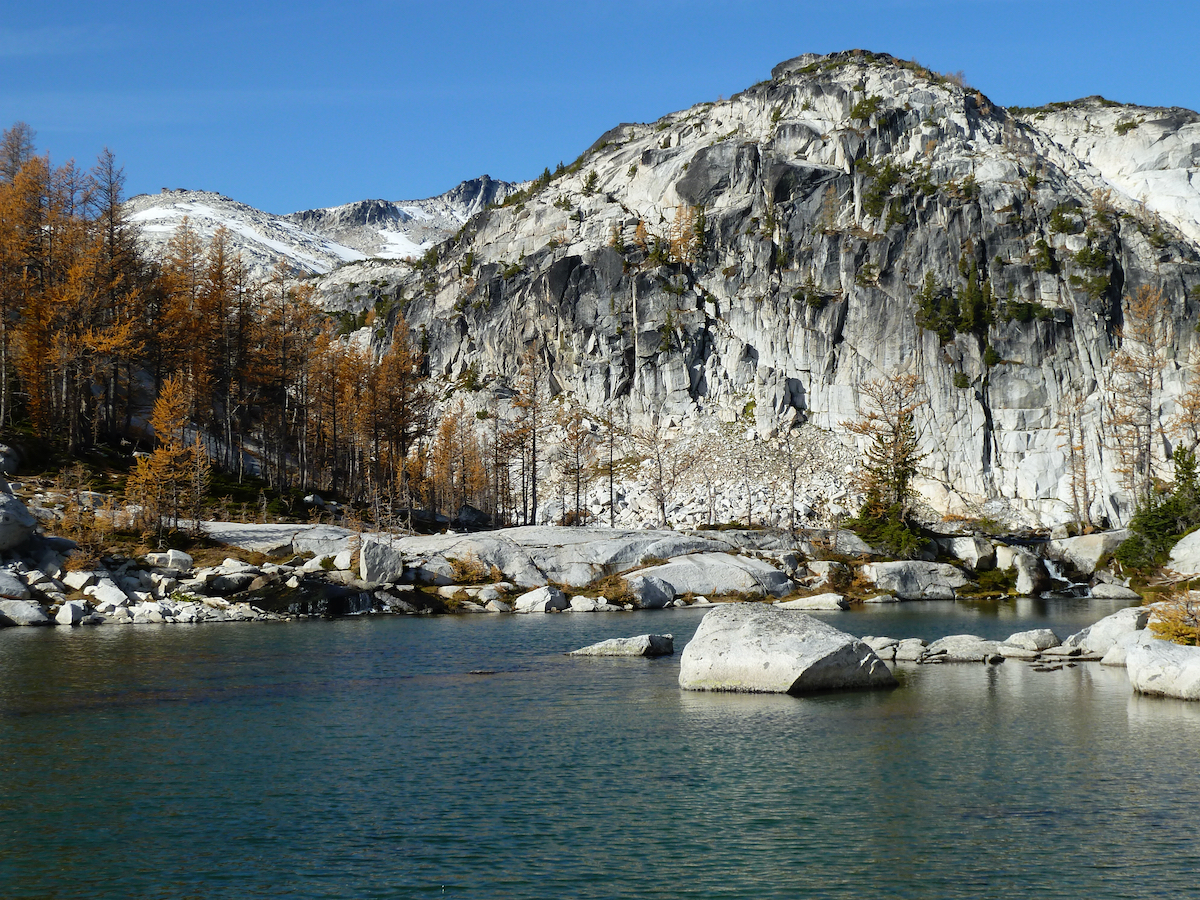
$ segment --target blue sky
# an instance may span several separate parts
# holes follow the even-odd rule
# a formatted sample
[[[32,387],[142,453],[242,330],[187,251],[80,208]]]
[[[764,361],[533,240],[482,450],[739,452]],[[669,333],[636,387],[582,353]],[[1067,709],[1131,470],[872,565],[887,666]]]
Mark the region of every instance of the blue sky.
[[[433,195],[480,173],[511,180],[529,179],[560,160],[569,162],[609,127],[623,121],[651,121],[668,112],[730,94],[767,77],[773,64],[796,55],[861,47],[919,61],[940,72],[964,71],[967,82],[1003,105],[1033,105],[1098,93],[1119,101],[1200,109],[1200,12],[1194,0],[1126,2],[1055,0],[866,0],[705,2],[585,0],[565,3],[473,0],[342,2],[85,2],[12,3],[0,23],[0,127],[26,120],[55,164],[73,158],[88,166],[106,145],[125,168],[129,195],[172,187],[214,190],[276,214],[368,198],[409,199]]]

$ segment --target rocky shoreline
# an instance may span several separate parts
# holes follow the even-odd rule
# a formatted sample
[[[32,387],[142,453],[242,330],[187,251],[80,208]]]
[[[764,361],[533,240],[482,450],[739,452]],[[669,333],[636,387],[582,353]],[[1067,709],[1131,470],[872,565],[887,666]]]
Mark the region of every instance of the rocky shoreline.
[[[72,541],[35,534],[33,518],[10,492],[0,508],[0,626],[190,624],[372,615],[585,613],[677,608],[753,605],[793,623],[806,610],[846,610],[857,604],[968,598],[986,578],[1008,580],[1018,595],[1032,595],[1062,586],[1095,596],[1141,603],[1142,598],[1102,564],[1125,536],[1121,531],[1060,538],[1044,544],[1043,553],[970,535],[949,535],[937,540],[940,559],[884,560],[850,532],[832,532],[795,542],[785,533],[750,530],[685,532],[585,527],[521,527],[480,533],[419,536],[356,532],[330,525],[201,523],[206,535],[230,552],[216,565],[201,565],[181,550],[150,553],[135,559],[110,557],[88,570],[71,565]],[[877,636],[852,639],[883,664],[1025,661],[1044,671],[1087,662],[1138,666],[1149,651],[1156,675],[1139,690],[1200,698],[1200,676],[1162,674],[1171,666],[1191,672],[1188,653],[1167,655],[1145,629],[1157,610],[1154,605],[1129,607],[1063,640],[1049,630],[1016,633],[999,642],[968,635],[949,635],[928,644],[918,639]],[[1181,550],[1175,564],[1185,569],[1196,562]]]

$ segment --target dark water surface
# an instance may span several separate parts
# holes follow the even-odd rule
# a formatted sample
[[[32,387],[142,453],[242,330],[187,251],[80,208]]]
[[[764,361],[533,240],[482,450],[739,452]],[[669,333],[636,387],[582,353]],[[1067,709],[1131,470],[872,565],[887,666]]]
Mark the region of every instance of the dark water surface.
[[[671,630],[680,649],[702,614],[685,610],[659,613],[368,619],[270,624],[6,630],[0,633],[0,896],[9,898],[774,897],[1192,897],[1200,895],[1200,705],[1135,697],[1123,671],[1090,664],[1042,674],[1021,663],[903,668],[896,691],[797,697],[687,694],[677,688],[678,661],[573,659],[561,652],[604,638]],[[993,637],[1050,623],[1062,637],[1120,606],[1102,601],[1012,601],[994,604],[910,604],[823,617],[854,633],[933,638],[962,631]]]

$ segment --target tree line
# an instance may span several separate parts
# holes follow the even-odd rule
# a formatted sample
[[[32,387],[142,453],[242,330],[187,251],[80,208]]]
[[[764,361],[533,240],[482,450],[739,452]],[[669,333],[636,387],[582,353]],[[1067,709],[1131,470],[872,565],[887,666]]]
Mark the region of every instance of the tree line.
[[[36,150],[33,129],[19,122],[0,137],[0,429],[22,429],[73,456],[96,445],[139,445],[156,454],[130,475],[129,490],[156,521],[195,515],[209,465],[242,478],[251,469],[276,492],[325,491],[358,502],[381,524],[420,510],[450,517],[471,506],[495,523],[533,522],[546,499],[538,489],[550,470],[573,486],[573,520],[582,519],[582,493],[595,468],[597,425],[563,397],[551,402],[544,347],[535,339],[526,349],[508,403],[493,398],[483,410],[450,401],[439,416],[420,341],[399,313],[378,327],[383,340],[365,348],[345,338],[341,320],[316,306],[311,289],[280,264],[266,279],[252,280],[223,228],[206,240],[185,220],[156,259],[143,251],[123,207],[124,173],[107,149],[87,172],[71,163],[56,167]]]

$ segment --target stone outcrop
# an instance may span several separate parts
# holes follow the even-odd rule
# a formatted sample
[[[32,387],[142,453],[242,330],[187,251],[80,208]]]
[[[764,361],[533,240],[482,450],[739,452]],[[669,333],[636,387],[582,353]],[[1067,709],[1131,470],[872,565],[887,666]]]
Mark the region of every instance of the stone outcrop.
[[[885,664],[865,643],[819,620],[799,612],[782,611],[762,604],[725,604],[708,611],[681,655],[679,685],[687,690],[799,693],[839,689],[891,687],[897,683]]]
[[[1121,529],[1050,541],[1045,548],[1044,553],[1047,558],[1068,563],[1081,575],[1090,575],[1094,573],[1099,562],[1104,555],[1112,553],[1129,535],[1128,529]]]
[[[633,637],[610,639],[572,651],[569,655],[576,656],[632,657],[655,657],[674,654],[673,635],[646,634]]]
[[[35,626],[51,624],[51,620],[39,604],[28,600],[0,600],[0,626],[10,625],[21,626]]]
[[[1171,551],[1167,566],[1178,573],[1184,575],[1200,575],[1200,531],[1194,531],[1175,544]]]

